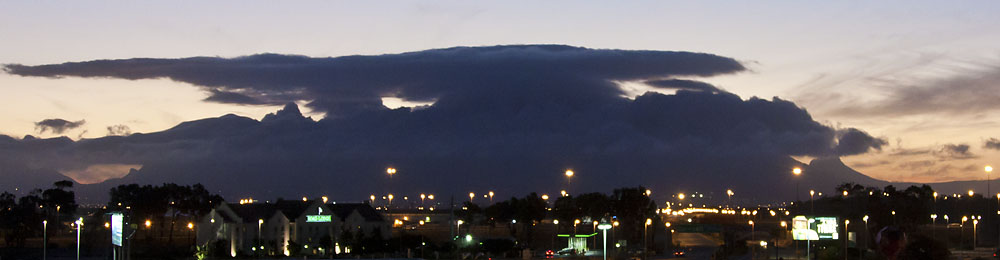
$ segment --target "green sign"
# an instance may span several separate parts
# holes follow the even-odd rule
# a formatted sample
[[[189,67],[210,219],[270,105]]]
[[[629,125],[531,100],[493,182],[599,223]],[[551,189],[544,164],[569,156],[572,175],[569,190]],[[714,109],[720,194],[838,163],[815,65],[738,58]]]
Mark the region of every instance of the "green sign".
[[[836,217],[815,217],[797,216],[793,218],[793,227],[792,231],[794,240],[835,240],[839,239],[839,235],[838,231],[839,225]]]
[[[306,218],[306,222],[332,222],[332,216],[330,215],[306,215],[307,219]]]

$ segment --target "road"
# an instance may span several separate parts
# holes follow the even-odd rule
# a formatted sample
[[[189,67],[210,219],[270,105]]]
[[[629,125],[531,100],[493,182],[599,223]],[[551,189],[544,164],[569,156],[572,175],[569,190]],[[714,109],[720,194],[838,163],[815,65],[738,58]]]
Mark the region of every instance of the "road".
[[[712,254],[714,253],[721,244],[717,239],[707,234],[697,233],[674,233],[673,235],[674,243],[679,243],[681,247],[686,249],[686,258],[693,259],[711,259]]]

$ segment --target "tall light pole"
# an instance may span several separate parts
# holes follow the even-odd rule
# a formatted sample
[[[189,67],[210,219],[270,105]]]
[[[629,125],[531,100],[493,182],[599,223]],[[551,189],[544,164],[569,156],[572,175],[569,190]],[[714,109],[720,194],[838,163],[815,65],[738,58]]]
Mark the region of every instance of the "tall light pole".
[[[493,191],[489,191],[488,194],[491,205],[493,202],[493,198],[495,194]]]
[[[469,194],[470,202],[473,202],[475,195],[475,193],[474,192],[470,192]]]
[[[728,202],[726,203],[728,204],[727,207],[728,208],[732,207],[731,204],[731,200],[734,193],[731,189],[727,189]]]
[[[77,220],[76,221],[75,223],[77,227],[77,260],[80,260],[80,251],[81,245],[80,247],[81,240],[80,242],[80,237],[82,230],[83,222],[82,217]]]
[[[755,243],[756,242],[755,237],[755,223],[753,220],[749,220],[747,224],[751,225],[751,244]],[[755,246],[751,248],[751,258],[752,260],[755,256],[755,250],[756,246]]]
[[[612,225],[608,223],[602,223],[597,226],[603,233],[603,260],[607,260],[607,230],[612,228]]]
[[[973,239],[973,243],[972,244],[974,250],[976,245],[977,240],[977,236],[976,238],[977,233],[977,229],[978,219],[974,219],[973,221],[974,227]]]
[[[570,189],[571,184],[571,180],[575,173],[573,170],[569,169],[567,169],[564,173],[567,179],[567,189]]]
[[[814,190],[810,190],[809,192],[810,196],[810,214],[814,214],[814,205],[813,198],[815,194],[815,192]]]
[[[648,227],[652,224],[652,220],[651,218],[647,218],[644,226],[643,253],[643,259],[648,259],[647,255],[648,247],[648,241],[647,243],[648,237]]]
[[[47,220],[43,220],[43,260],[45,260],[47,256]]]
[[[868,238],[869,234],[868,223],[869,216],[868,215],[864,215],[862,219],[865,223],[865,238],[864,243],[863,250],[861,250],[861,259],[865,259],[864,254],[868,247]]]
[[[799,201],[799,188],[801,180],[798,180],[801,178],[797,178],[796,183],[796,201]],[[792,170],[793,175],[797,177],[801,175],[802,173],[802,169],[797,167]]]
[[[849,233],[849,227],[850,221],[847,219],[844,220],[845,226],[845,234],[844,245],[845,243],[844,250],[844,254],[845,260],[849,259],[848,258],[848,238],[847,240]]]

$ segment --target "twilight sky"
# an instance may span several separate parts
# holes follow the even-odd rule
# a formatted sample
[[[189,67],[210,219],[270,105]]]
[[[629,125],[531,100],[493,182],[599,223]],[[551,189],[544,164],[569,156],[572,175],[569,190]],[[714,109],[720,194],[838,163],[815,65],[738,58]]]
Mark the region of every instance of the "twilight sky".
[[[570,1],[436,2],[412,1],[385,3],[314,2],[280,5],[270,2],[239,1],[184,5],[173,2],[29,2],[0,2],[0,64],[43,65],[108,59],[214,57],[230,58],[263,53],[299,55],[316,58],[404,53],[461,46],[485,46],[523,44],[560,44],[595,49],[682,51],[712,54],[734,59],[746,68],[682,74],[680,79],[706,82],[747,100],[754,96],[769,100],[774,96],[807,110],[814,120],[837,130],[856,128],[889,142],[882,149],[864,153],[843,153],[846,165],[875,178],[893,181],[930,182],[983,179],[982,166],[1000,159],[1000,89],[1000,17],[1000,3],[993,1],[934,2],[926,1],[730,2],[644,2],[607,4],[599,2]],[[0,73],[0,134],[19,138],[23,136],[86,138],[162,131],[183,122],[232,113],[257,119],[281,109],[288,97],[313,98],[324,95],[345,96],[354,92],[279,93],[266,92],[273,100],[247,100],[205,86],[205,81],[153,72],[154,76],[123,79],[111,72],[96,73],[96,77],[75,77],[72,71],[59,78],[22,76]],[[391,107],[419,105],[427,102],[402,102],[400,98],[423,101],[451,93],[448,87],[375,91],[357,95],[381,95],[384,104]],[[82,182],[98,182],[105,176],[122,176],[129,168],[88,168],[77,165],[60,171]],[[622,94],[634,98],[649,90],[671,94],[679,88],[659,88],[629,80],[645,78],[611,73],[604,79],[621,79]],[[313,100],[297,100],[305,115],[320,120],[329,110],[352,105],[338,102],[307,105]],[[254,86],[235,89],[259,94],[275,88]],[[692,86],[690,81],[667,82]],[[370,84],[351,81],[342,84]]]

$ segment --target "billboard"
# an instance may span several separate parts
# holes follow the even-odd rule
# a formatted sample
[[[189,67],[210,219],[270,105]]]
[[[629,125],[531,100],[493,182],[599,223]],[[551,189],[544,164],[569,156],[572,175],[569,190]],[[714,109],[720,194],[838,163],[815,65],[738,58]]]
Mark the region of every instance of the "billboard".
[[[839,225],[836,217],[817,217],[795,216],[792,221],[792,234],[794,240],[835,240],[839,239]]]
[[[122,246],[123,234],[123,215],[120,213],[113,213],[111,216],[111,220],[110,224],[112,244],[118,246]]]

